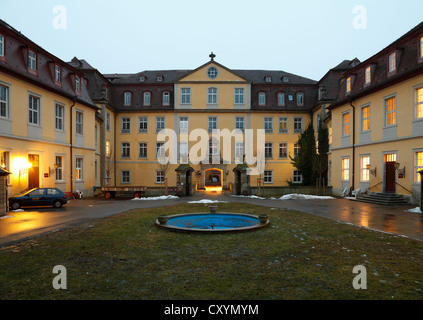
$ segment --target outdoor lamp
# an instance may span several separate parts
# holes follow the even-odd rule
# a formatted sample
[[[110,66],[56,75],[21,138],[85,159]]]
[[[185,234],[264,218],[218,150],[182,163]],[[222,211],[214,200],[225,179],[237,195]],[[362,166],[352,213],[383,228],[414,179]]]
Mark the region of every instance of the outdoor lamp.
[[[53,176],[56,170],[59,166],[59,165],[55,163],[53,169],[49,167],[49,173],[50,177],[52,174]]]

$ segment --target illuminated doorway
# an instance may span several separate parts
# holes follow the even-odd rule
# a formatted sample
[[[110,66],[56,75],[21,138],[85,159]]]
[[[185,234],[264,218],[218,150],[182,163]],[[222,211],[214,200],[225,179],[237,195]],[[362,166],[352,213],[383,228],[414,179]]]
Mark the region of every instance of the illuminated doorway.
[[[215,168],[211,168],[204,171],[205,173],[205,189],[208,191],[222,191],[223,187],[223,171],[219,169]]]
[[[39,155],[32,154],[28,154],[28,163],[31,164],[28,170],[28,190],[30,190],[34,188],[39,188]]]

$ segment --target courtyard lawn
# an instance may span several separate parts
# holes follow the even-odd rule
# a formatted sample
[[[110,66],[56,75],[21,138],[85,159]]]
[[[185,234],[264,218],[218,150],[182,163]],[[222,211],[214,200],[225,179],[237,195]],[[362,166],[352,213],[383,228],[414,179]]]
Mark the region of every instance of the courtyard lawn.
[[[300,212],[262,207],[238,203],[218,203],[218,212],[267,213],[271,222],[269,227],[255,231],[243,233],[208,234],[179,233],[157,228],[154,223],[158,215],[191,212],[208,212],[208,206],[203,204],[179,204],[172,207],[135,210],[86,224],[50,233],[16,245],[0,250],[0,299],[222,299],[238,300],[289,299],[423,299],[423,242],[408,239],[352,226]],[[57,265],[65,265],[67,273],[67,290],[57,290],[51,285],[55,275],[52,268]],[[355,276],[352,269],[358,265],[365,265],[367,273],[367,290],[354,290],[352,283]]]

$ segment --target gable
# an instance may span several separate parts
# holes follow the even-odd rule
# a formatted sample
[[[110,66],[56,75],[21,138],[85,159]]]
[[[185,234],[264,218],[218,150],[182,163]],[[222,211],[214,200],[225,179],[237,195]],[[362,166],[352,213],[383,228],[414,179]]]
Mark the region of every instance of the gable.
[[[227,68],[220,64],[214,61],[210,61],[184,76],[177,81],[177,83],[183,83],[194,82],[196,83],[201,82],[214,83],[229,82],[244,83],[248,83],[249,81]]]

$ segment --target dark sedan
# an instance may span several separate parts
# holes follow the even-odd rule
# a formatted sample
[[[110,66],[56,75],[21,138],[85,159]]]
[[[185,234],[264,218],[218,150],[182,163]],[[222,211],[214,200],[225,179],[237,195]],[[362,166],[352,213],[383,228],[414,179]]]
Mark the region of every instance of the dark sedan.
[[[20,196],[12,197],[9,198],[9,207],[15,210],[25,206],[51,206],[51,205],[55,208],[60,208],[67,203],[67,195],[60,190],[56,188],[37,188],[26,192]]]

